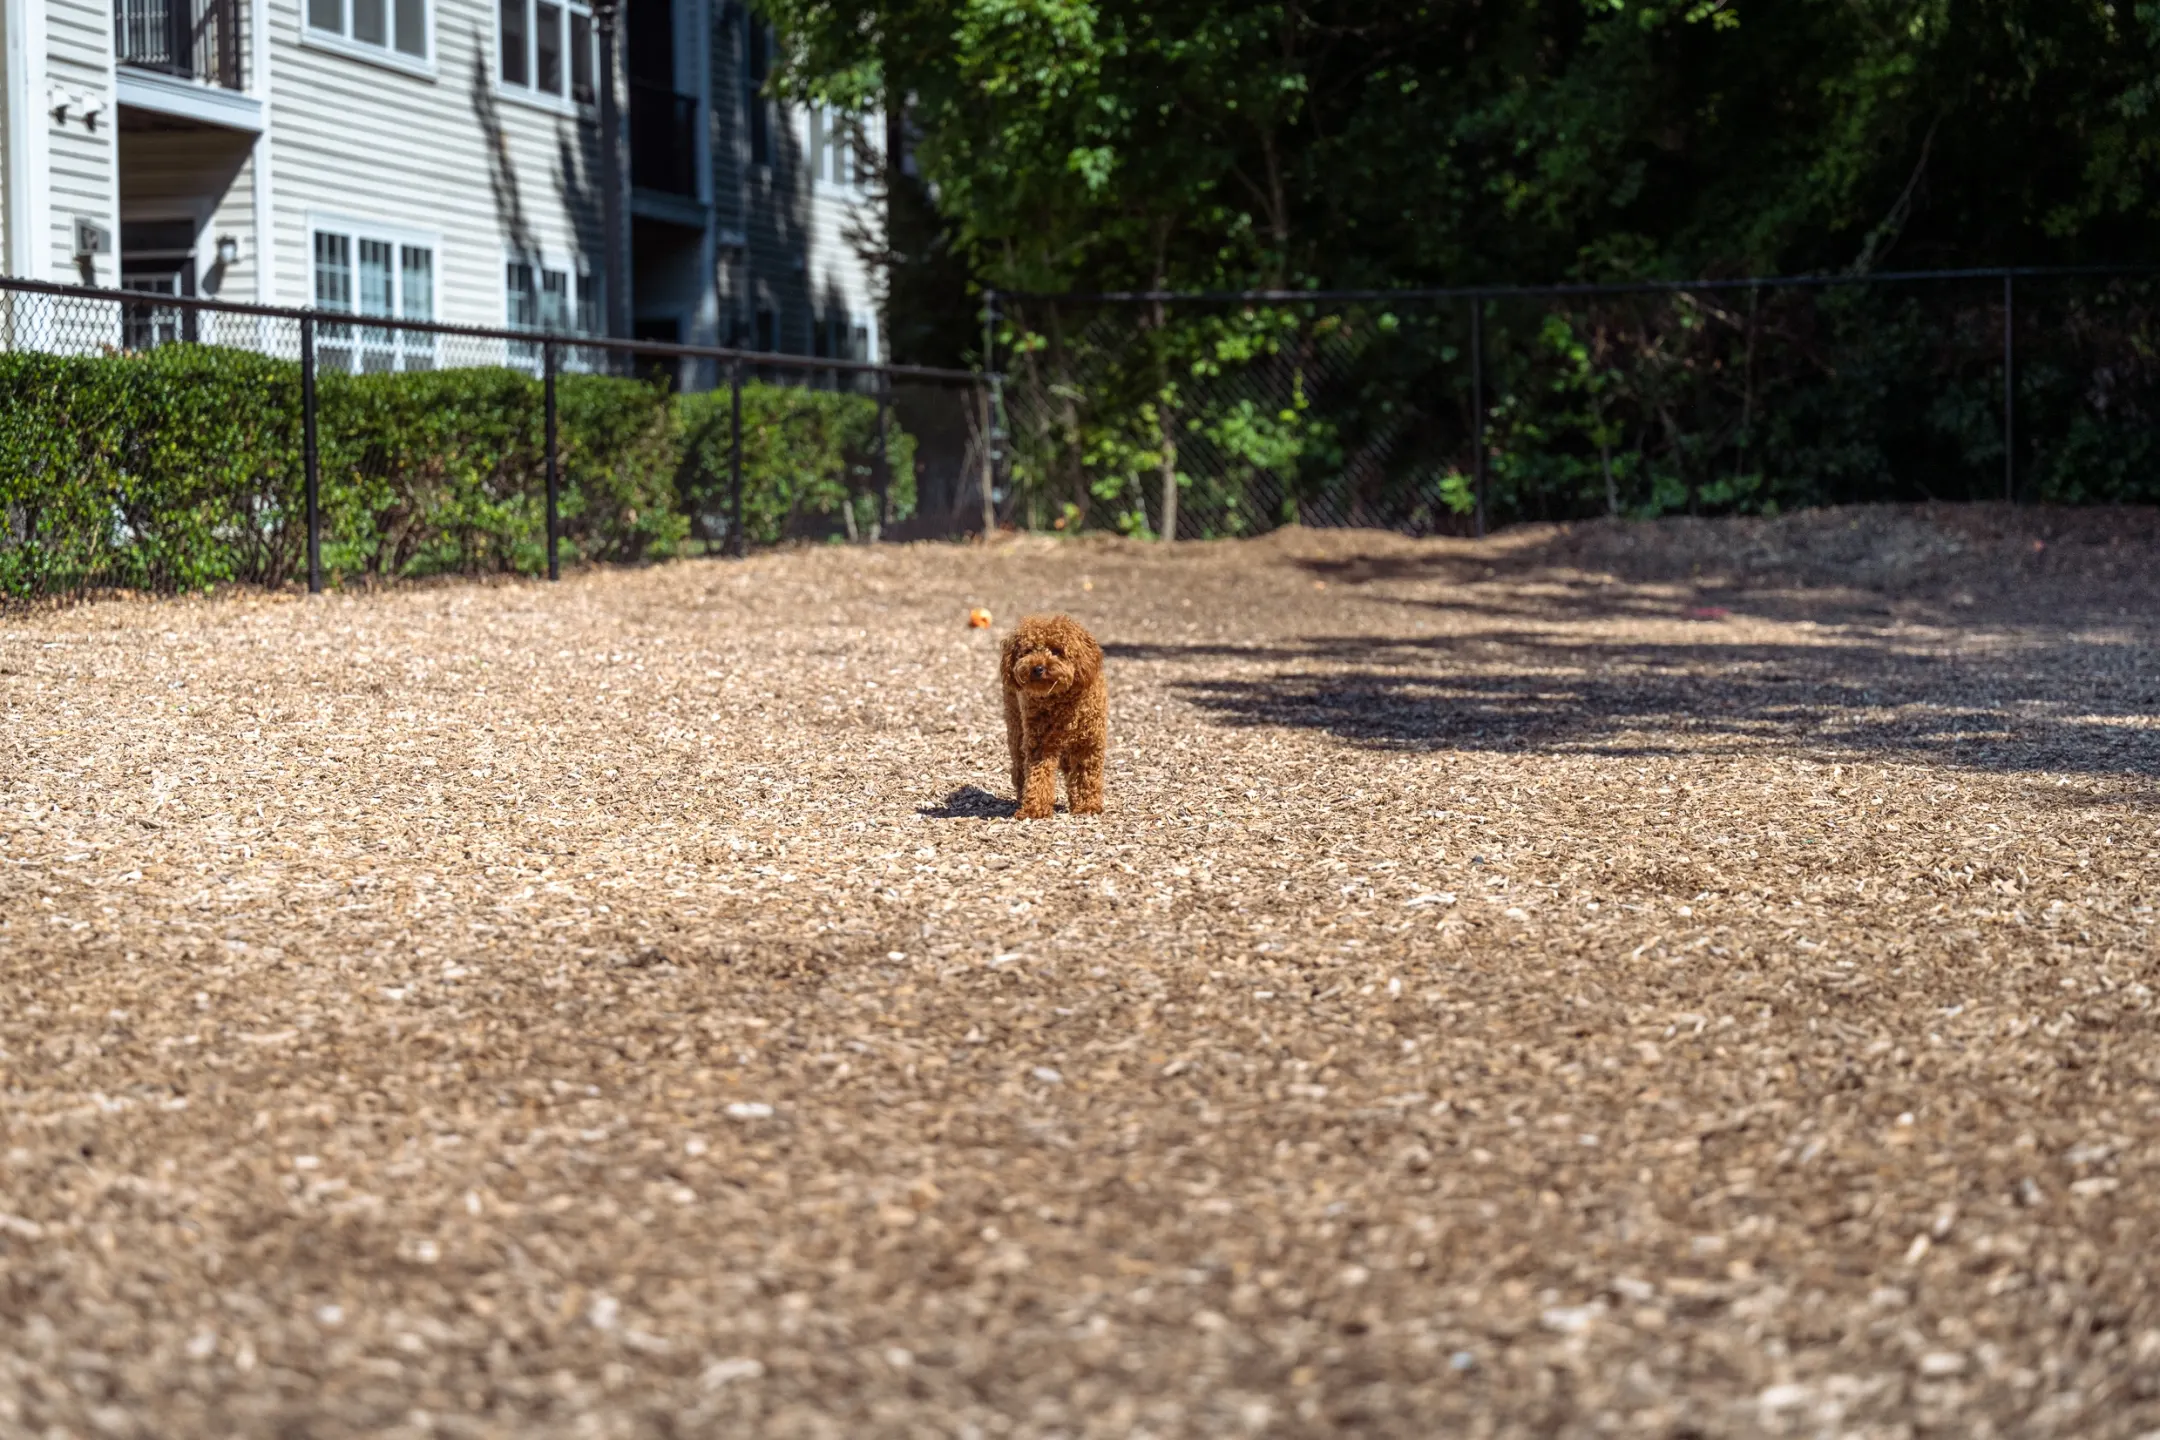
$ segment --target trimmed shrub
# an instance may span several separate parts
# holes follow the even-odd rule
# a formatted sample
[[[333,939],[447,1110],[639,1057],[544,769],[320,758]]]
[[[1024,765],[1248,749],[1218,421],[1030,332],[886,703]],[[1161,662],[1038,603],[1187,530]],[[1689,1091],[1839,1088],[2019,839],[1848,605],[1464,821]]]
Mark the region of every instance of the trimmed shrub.
[[[96,583],[158,589],[198,588],[229,579],[278,585],[291,575],[296,553],[304,553],[298,366],[238,352],[177,345],[140,355],[81,357],[11,352],[0,359],[0,592],[19,595],[64,592]]]
[[[752,543],[771,544],[791,535],[830,533],[835,520],[849,534],[866,534],[876,518],[876,403],[864,395],[751,383],[743,386],[743,526]],[[679,489],[702,534],[722,534],[730,505],[731,397],[726,390],[684,397],[679,403],[685,434],[685,459]],[[887,431],[891,470],[889,499],[895,521],[915,513],[914,439],[893,423]]]
[[[0,594],[30,597],[104,585],[169,590],[236,582],[283,585],[304,569],[306,544],[299,366],[219,347],[180,345],[138,354],[88,356],[0,353]],[[470,369],[319,377],[317,427],[324,566],[332,574],[396,577],[442,573],[539,572],[546,562],[543,386],[522,370]],[[672,396],[662,383],[572,373],[558,378],[559,510],[565,558],[626,563],[678,554],[694,529],[720,539],[728,511],[729,396]],[[876,405],[868,396],[752,383],[744,388],[745,530],[761,544],[813,529],[866,528],[874,517]],[[913,513],[913,440],[892,426],[894,517]]]

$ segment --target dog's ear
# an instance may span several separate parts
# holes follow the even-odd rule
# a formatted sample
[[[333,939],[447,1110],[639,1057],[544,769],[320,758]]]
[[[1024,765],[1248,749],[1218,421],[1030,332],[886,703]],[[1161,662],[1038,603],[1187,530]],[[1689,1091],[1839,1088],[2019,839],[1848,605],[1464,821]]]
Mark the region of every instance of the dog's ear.
[[[1075,625],[1071,643],[1072,656],[1076,673],[1076,681],[1082,684],[1090,683],[1101,674],[1104,656],[1100,646],[1086,630]]]

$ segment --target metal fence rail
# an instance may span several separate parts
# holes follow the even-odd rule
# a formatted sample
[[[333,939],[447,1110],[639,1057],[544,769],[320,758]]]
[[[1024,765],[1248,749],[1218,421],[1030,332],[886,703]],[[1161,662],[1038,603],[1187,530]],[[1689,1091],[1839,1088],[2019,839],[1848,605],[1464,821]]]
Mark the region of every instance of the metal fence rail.
[[[1925,496],[2138,499],[2120,475],[2148,466],[2152,499],[2160,492],[2160,288],[2154,267],[2003,268],[1383,290],[1121,291],[990,295],[987,308],[1013,455],[1015,506],[1066,524],[1109,524],[1166,537],[1248,533],[1285,520],[1483,534],[1495,521]]]
[[[741,555],[756,538],[829,533],[856,541],[967,528],[974,487],[988,482],[972,424],[985,378],[974,372],[588,335],[484,327],[0,279],[0,392],[0,594],[33,594],[110,583],[183,584],[207,572],[276,583],[302,568],[310,591],[323,589],[327,568],[386,575],[430,568],[531,568],[559,578],[567,539],[604,558],[632,558],[691,546]],[[219,546],[226,559],[204,572],[200,555]]]

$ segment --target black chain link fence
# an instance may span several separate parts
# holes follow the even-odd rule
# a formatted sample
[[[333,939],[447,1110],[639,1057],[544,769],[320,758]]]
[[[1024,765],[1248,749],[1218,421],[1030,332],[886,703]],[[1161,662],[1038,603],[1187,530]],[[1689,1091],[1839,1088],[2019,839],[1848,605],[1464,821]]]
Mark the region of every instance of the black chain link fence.
[[[113,588],[172,590],[224,583],[322,585],[440,573],[559,573],[565,563],[634,561],[807,539],[862,542],[981,528],[986,383],[974,373],[712,348],[432,324],[0,280],[0,597],[19,600]]]
[[[1005,507],[1014,524],[1199,538],[1256,533],[1283,523],[1375,526],[1416,533],[1478,533],[1509,521],[1671,513],[1769,512],[1806,505],[1934,498],[2094,503],[2160,500],[2160,284],[2149,270],[1987,271],[1440,291],[994,297],[1011,484]]]

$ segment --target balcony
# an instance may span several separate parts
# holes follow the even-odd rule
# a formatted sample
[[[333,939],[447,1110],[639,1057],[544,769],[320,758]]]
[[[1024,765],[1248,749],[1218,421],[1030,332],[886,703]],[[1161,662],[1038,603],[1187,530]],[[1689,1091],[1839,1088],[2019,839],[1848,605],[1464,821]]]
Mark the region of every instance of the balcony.
[[[670,88],[632,80],[629,86],[629,145],[633,188],[693,199],[698,196],[697,157],[697,127],[700,107],[696,96],[680,94]]]
[[[232,91],[245,91],[244,0],[115,0],[115,44],[118,63],[171,78]]]
[[[247,93],[249,44],[245,24],[249,0],[115,0],[116,98],[121,108],[122,128],[206,128],[259,135],[263,128],[262,99]]]

